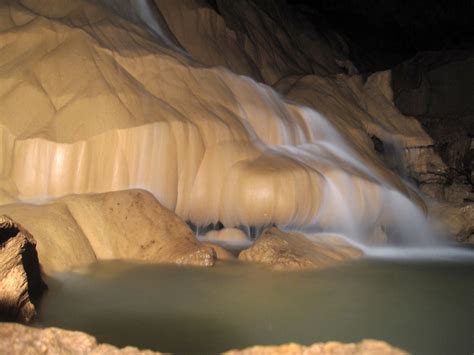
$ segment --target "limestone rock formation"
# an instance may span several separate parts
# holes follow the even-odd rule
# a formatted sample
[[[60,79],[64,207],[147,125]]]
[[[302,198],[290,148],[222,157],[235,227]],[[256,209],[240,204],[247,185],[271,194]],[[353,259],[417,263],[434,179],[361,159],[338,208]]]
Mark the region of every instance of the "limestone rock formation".
[[[183,47],[196,59],[202,63],[214,66],[226,66],[234,72],[254,78],[261,82],[272,85],[287,76],[313,73],[321,75],[345,72],[348,68],[344,65],[347,61],[346,53],[347,47],[341,37],[334,33],[321,34],[314,30],[304,18],[297,18],[285,2],[255,2],[251,0],[234,1],[230,0],[207,1],[187,0],[177,2],[172,0],[163,0],[156,3],[170,29]],[[312,33],[308,37],[307,32]]]
[[[421,156],[430,158],[429,163],[436,166],[429,171],[438,171],[446,168],[437,155],[432,152],[432,141],[415,118],[404,116],[394,104],[391,83],[391,71],[376,73],[366,78],[355,74],[358,70],[347,70],[347,55],[348,47],[342,38],[335,33],[323,36],[312,28],[302,19],[296,24],[291,12],[284,4],[255,4],[250,1],[235,2],[223,0],[216,1],[213,8],[198,1],[188,0],[176,4],[172,1],[162,1],[157,3],[171,29],[185,49],[200,61],[209,65],[223,65],[238,73],[243,74],[271,85],[288,98],[313,108],[328,118],[360,149],[370,156],[373,152],[368,136],[375,136],[387,143],[400,145],[406,154],[399,157],[408,159],[408,170],[416,175],[426,174],[426,165],[417,163]],[[370,161],[371,166],[377,165],[372,157],[362,157]],[[300,53],[299,47],[307,49],[307,53]],[[378,173],[386,176],[384,169],[379,169]],[[297,33],[305,28],[307,33]],[[272,43],[276,37],[280,42]]]
[[[204,1],[187,0],[177,4],[172,1],[161,1],[157,4],[173,33],[186,50],[202,63],[227,66],[234,72],[246,75],[272,86],[287,97],[317,110],[348,135],[360,149],[371,148],[366,136],[374,135],[385,141],[400,144],[404,149],[420,148],[432,145],[432,141],[415,118],[402,115],[393,102],[390,71],[378,72],[366,78],[357,74],[357,69],[347,70],[354,65],[341,65],[347,62],[348,45],[337,33],[327,33],[323,36],[310,26],[304,18],[298,18],[297,24],[291,10],[283,3],[274,4],[270,3],[256,5],[251,1],[234,1],[217,0],[214,7],[206,6]],[[415,158],[412,151],[409,157],[413,162]],[[299,48],[305,48],[306,52],[302,53]]]
[[[285,233],[274,227],[268,229],[260,236],[252,247],[241,252],[239,256],[240,260],[259,263],[267,265],[276,270],[281,270],[285,271],[327,267],[345,261],[356,259],[363,254],[360,250],[333,236],[327,236],[317,241],[313,241],[309,239],[302,234],[296,233]]]
[[[464,185],[467,190],[473,191],[474,146],[473,142],[474,128],[474,107],[472,96],[474,89],[474,56],[472,51],[445,51],[443,52],[423,52],[392,69],[392,85],[394,93],[394,102],[401,111],[405,114],[416,116],[422,123],[424,128],[434,140],[433,147],[449,168],[444,180],[439,183],[447,186],[446,197],[450,200],[451,189],[456,190],[456,186]]]
[[[436,203],[431,206],[430,211],[430,216],[434,224],[438,230],[442,231],[448,235],[453,239],[460,242],[465,242],[474,244],[474,203],[451,204],[445,203]]]
[[[417,167],[423,167],[415,180],[421,184],[420,189],[427,195],[452,204],[433,205],[431,214],[439,230],[443,230],[459,241],[472,241],[472,224],[471,205],[474,200],[473,170],[474,164],[474,146],[472,137],[474,133],[474,106],[472,101],[474,60],[471,51],[446,51],[444,52],[423,52],[392,69],[392,83],[395,105],[405,114],[416,116],[433,139],[433,144],[429,148],[430,154],[423,154],[413,161]],[[439,169],[442,162],[445,168]]]
[[[127,347],[120,349],[111,345],[105,344],[98,344],[95,338],[87,334],[76,331],[71,331],[55,328],[48,328],[42,329],[34,328],[12,323],[0,323],[0,353],[4,354],[19,355],[54,354],[69,354],[73,355],[92,354],[97,355],[101,354],[114,355],[152,355],[161,353],[147,350],[142,351],[133,347]]]
[[[221,17],[210,7],[203,9],[198,1],[25,1],[0,3],[0,200],[58,198],[69,194],[103,193],[139,187],[148,190],[166,207],[184,219],[203,226],[220,221],[227,227],[277,225],[312,226],[348,234],[358,226],[400,224],[396,213],[402,203],[404,210],[416,209],[409,199],[421,206],[424,204],[397,176],[383,166],[373,151],[369,136],[393,137],[413,145],[431,140],[415,122],[397,114],[383,91],[387,87],[387,74],[379,75],[365,85],[361,76],[335,75],[346,68],[343,44],[335,37],[328,42],[324,36],[305,37],[300,29],[274,28],[284,13],[275,14],[277,19],[251,7],[251,2],[228,1],[225,7],[232,14]],[[280,91],[222,67],[208,67],[229,61],[227,67],[273,85]],[[83,258],[93,259],[94,245],[85,248]],[[210,42],[203,43],[209,33],[212,41],[224,47],[209,50]],[[242,27],[230,21],[234,14],[242,20]],[[320,111],[319,113],[294,102],[304,103]],[[222,40],[212,40],[212,36],[222,34]]]
[[[49,328],[39,329],[12,323],[0,323],[0,353],[13,355],[62,354],[80,355],[84,354],[131,355],[152,355],[161,353],[148,350],[140,350],[134,347],[119,348],[106,344],[99,344],[94,337],[82,332],[65,330],[57,328]],[[364,340],[358,343],[350,343],[346,344],[337,342],[317,343],[307,346],[292,343],[278,346],[256,346],[240,350],[232,350],[222,353],[228,355],[262,355],[266,354],[305,355],[401,355],[409,354],[382,341],[370,340]]]
[[[348,76],[341,74],[333,78],[329,77],[308,76],[300,77],[280,83],[278,89],[288,97],[296,101],[313,108],[322,113],[332,121],[359,149],[364,151],[363,159],[388,180],[387,172],[373,163],[374,149],[380,153],[385,164],[400,173],[408,175],[422,184],[446,180],[447,167],[433,150],[433,141],[415,117],[403,115],[393,102],[393,91],[391,87],[391,71],[385,71],[372,74],[366,80],[361,76]],[[374,147],[370,141],[369,136],[380,141],[381,147]],[[396,166],[404,162],[405,166]],[[399,146],[400,152],[395,151]]]
[[[46,287],[41,277],[41,272],[36,251],[36,242],[29,232],[10,218],[4,215],[0,216],[0,320],[6,320],[24,322],[26,323],[32,320],[36,314],[35,304],[39,299]],[[9,353],[7,350],[1,353]]]
[[[73,195],[48,203],[40,205],[16,204],[0,206],[0,212],[10,215],[33,233],[37,241],[38,252],[42,265],[47,272],[63,270],[101,260],[119,259],[124,260],[139,260],[158,263],[172,263],[208,266],[213,265],[215,256],[214,250],[199,243],[186,223],[172,212],[163,207],[150,193],[142,190],[129,190],[95,195]]]
[[[214,243],[205,243],[203,244],[209,247],[210,247],[214,250],[216,254],[216,258],[219,260],[234,260],[237,258],[230,251],[223,247]]]
[[[292,343],[276,346],[256,346],[240,350],[232,350],[223,354],[228,355],[311,355],[407,355],[408,353],[381,341],[371,340],[364,340],[358,343],[352,343],[346,344],[338,342],[316,343],[308,346]]]

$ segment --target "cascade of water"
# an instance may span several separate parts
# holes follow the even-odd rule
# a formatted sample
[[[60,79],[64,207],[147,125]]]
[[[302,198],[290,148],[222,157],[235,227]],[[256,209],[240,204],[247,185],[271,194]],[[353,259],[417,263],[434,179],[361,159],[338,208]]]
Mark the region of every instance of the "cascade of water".
[[[301,106],[300,111],[311,130],[312,138],[310,142],[296,146],[282,145],[271,147],[280,153],[297,160],[309,168],[319,171],[324,177],[324,185],[322,202],[318,213],[309,224],[300,228],[307,233],[322,232],[338,233],[350,238],[353,242],[363,245],[370,241],[370,237],[379,226],[384,226],[385,231],[392,243],[403,245],[415,244],[416,245],[432,243],[434,234],[429,225],[423,212],[408,198],[394,187],[374,170],[363,163],[358,154],[343,138],[327,119],[315,111]],[[374,185],[360,183],[359,179],[375,181]],[[287,228],[292,226],[283,226]]]
[[[144,23],[158,38],[156,49],[148,49],[149,39],[142,43],[135,37],[125,38],[129,32],[115,32],[112,25],[89,21],[82,26],[96,26],[85,36],[78,30],[79,36],[70,35],[70,44],[81,56],[74,51],[53,51],[46,57],[55,61],[44,61],[26,90],[14,94],[14,104],[1,106],[8,112],[1,117],[17,117],[1,121],[2,147],[0,165],[2,177],[11,179],[14,196],[25,200],[46,197],[55,198],[73,193],[95,193],[139,187],[152,192],[163,205],[195,224],[197,233],[209,231],[208,225],[221,221],[225,227],[242,227],[250,238],[254,238],[264,226],[275,224],[282,228],[300,229],[308,233],[320,232],[341,234],[362,245],[368,244],[373,235],[381,231],[387,233],[390,240],[401,245],[431,243],[433,234],[420,208],[408,198],[409,190],[395,177],[391,179],[372,157],[366,157],[350,141],[350,132],[338,131],[330,121],[314,110],[289,102],[271,88],[221,68],[204,68],[197,63],[182,60],[181,53],[167,33],[165,23],[152,10],[153,2],[145,0],[122,2],[101,0],[135,23]],[[37,93],[37,119],[31,119],[29,111],[25,114],[21,100],[30,97],[30,85]],[[47,30],[42,37],[55,48],[57,39],[55,33]],[[19,48],[30,48],[33,44],[25,36],[16,38]],[[35,65],[35,56],[25,65],[25,76],[30,75],[29,67]],[[78,74],[70,70],[72,63],[84,69]],[[63,106],[61,110],[51,110],[51,101]],[[97,50],[83,51],[84,42]],[[12,51],[19,58],[31,58],[19,52]],[[335,102],[335,111],[346,104]],[[33,30],[42,22],[32,22]],[[16,56],[8,54],[6,63]],[[65,96],[77,97],[64,102]],[[161,46],[168,47],[162,56]],[[123,47],[112,45],[124,41]],[[47,122],[40,122],[43,117],[48,117]]]
[[[316,214],[309,219],[309,223],[279,224],[282,229],[293,229],[301,230],[310,236],[316,233],[337,233],[366,249],[372,237],[382,226],[391,243],[399,245],[427,245],[434,242],[434,234],[429,225],[424,214],[417,205],[362,161],[359,155],[328,120],[315,111],[303,106],[298,106],[298,111],[309,129],[309,139],[302,139],[300,144],[295,145],[289,133],[291,129],[296,130],[295,127],[283,127],[283,144],[267,144],[260,148],[266,151],[296,161],[310,171],[319,174],[323,177],[321,203]],[[254,239],[263,229],[263,225],[243,228],[249,239]],[[252,126],[248,124],[249,135],[254,134]],[[304,200],[300,203],[304,207]]]

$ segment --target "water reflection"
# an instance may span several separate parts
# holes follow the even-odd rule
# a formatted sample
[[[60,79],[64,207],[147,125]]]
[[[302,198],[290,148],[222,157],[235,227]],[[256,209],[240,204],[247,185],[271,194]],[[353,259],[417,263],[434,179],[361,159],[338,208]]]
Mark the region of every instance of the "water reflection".
[[[474,262],[408,262],[365,260],[338,267],[315,272],[284,273],[270,271],[258,266],[235,263],[222,263],[210,269],[184,267],[143,265],[112,262],[96,264],[75,273],[57,274],[49,280],[50,290],[42,305],[38,324],[46,326],[55,326],[86,331],[96,336],[100,341],[122,346],[129,345],[176,353],[215,353],[232,348],[261,344],[277,344],[292,341],[308,344],[326,340],[355,341],[365,338],[381,339],[417,354],[468,354],[472,352],[472,306]]]

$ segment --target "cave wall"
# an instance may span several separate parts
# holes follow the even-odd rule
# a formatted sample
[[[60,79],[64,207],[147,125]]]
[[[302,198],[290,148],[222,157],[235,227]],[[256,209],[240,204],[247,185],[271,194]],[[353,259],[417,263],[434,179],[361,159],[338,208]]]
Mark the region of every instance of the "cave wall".
[[[448,167],[445,185],[444,197],[455,202],[472,201],[474,197],[472,193],[474,178],[473,172],[474,164],[474,103],[473,99],[474,87],[474,51],[448,51],[446,52],[428,52],[420,53],[412,59],[396,66],[392,71],[392,85],[394,93],[394,102],[403,114],[417,117],[434,141],[434,149],[442,158]]]

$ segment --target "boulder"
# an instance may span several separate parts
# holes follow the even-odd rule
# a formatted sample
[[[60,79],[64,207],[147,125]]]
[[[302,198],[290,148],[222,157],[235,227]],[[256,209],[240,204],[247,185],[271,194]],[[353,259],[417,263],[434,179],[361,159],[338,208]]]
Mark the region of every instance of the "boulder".
[[[141,190],[127,190],[93,195],[71,195],[43,205],[15,204],[0,207],[0,213],[8,214],[18,221],[34,234],[38,244],[38,252],[42,265],[46,272],[61,271],[92,263],[98,260],[134,260],[158,263],[171,263],[191,265],[212,266],[215,258],[214,250],[199,243],[192,231],[183,220],[160,204],[151,193]]]
[[[299,345],[301,344],[291,343],[278,346],[256,346],[240,350],[232,350],[223,354],[228,355],[281,355],[285,354],[290,355],[342,355],[399,355],[408,354],[408,353],[400,349],[394,347],[382,341],[372,340],[364,340],[358,343],[350,343],[346,344],[338,342],[316,343],[309,346]]]
[[[95,338],[87,334],[76,331],[69,331],[56,328],[51,328],[39,329],[12,323],[0,323],[0,353],[4,354],[19,355],[27,354],[31,355],[38,354],[93,354],[97,355],[101,354],[116,355],[114,354],[133,355],[144,355],[161,354],[158,352],[144,350],[142,351],[133,347],[126,347],[121,349],[107,344],[98,344]]]
[[[36,315],[35,304],[42,294],[46,287],[41,277],[41,272],[36,249],[36,242],[30,233],[10,218],[6,216],[0,216],[0,319],[12,321],[27,322],[31,321]]]
[[[276,270],[285,270],[283,271],[317,268],[322,268],[360,257],[362,253],[360,250],[348,244],[342,240],[336,237],[328,236],[317,241],[313,241],[299,233],[288,233],[280,231],[277,227],[273,227],[266,230],[257,240],[252,247],[243,251],[239,254],[239,260],[258,263],[267,265]]]

